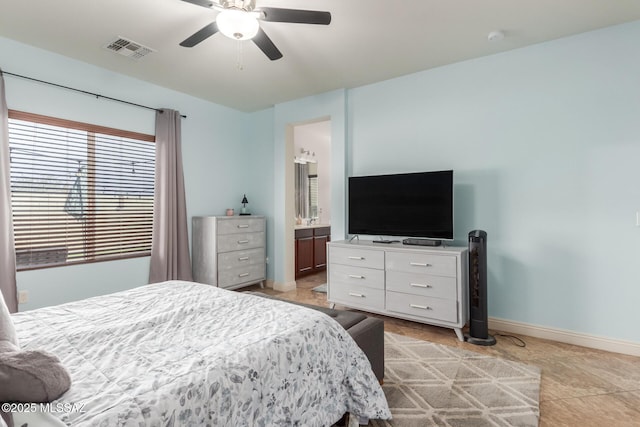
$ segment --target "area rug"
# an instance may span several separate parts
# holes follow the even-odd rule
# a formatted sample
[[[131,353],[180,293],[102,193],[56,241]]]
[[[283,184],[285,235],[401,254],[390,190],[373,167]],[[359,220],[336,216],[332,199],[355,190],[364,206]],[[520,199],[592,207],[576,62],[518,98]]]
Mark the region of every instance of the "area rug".
[[[386,332],[385,337],[385,375],[383,389],[386,395],[393,417],[390,421],[371,420],[370,426],[423,427],[432,426],[470,427],[501,426],[537,426],[539,417],[539,396],[541,371],[537,367],[514,362]]]
[[[312,291],[317,292],[323,293],[327,293],[327,284],[323,284],[313,288],[312,287]]]

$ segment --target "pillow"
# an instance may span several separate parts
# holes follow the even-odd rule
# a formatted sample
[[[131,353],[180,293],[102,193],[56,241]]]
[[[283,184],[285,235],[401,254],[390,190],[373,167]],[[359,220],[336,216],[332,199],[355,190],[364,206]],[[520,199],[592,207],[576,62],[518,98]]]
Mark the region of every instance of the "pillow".
[[[10,313],[1,292],[0,293],[0,341],[8,341],[19,347],[19,344],[16,333]]]
[[[13,413],[0,412],[0,427],[13,427],[14,425],[12,414]]]
[[[10,413],[0,412],[1,417],[0,418],[0,427],[14,427],[13,416],[12,418],[12,413]]]
[[[55,418],[52,412],[17,412],[12,414],[15,427],[40,427],[44,426],[53,427],[67,427],[67,425],[59,419]]]
[[[0,349],[0,383],[4,385],[0,390],[0,402],[9,402],[40,403],[50,402],[58,398],[68,390],[71,382],[69,375],[64,367],[56,356],[42,351],[32,350],[27,351],[11,350],[4,341],[4,351]]]
[[[3,296],[0,291],[0,359],[2,359],[2,355],[8,352],[15,352],[19,351],[17,336],[15,330],[11,316]],[[12,427],[14,426],[12,414],[4,411],[0,411],[0,427]],[[10,388],[5,383],[3,375],[0,373],[0,381],[3,385],[2,389]],[[5,399],[0,399],[0,402],[5,402]]]

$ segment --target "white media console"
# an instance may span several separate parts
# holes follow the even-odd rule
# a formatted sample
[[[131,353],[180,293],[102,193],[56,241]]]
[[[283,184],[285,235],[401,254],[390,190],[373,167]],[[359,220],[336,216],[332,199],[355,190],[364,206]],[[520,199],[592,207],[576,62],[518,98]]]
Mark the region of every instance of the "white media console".
[[[385,315],[454,329],[459,340],[464,341],[462,330],[468,319],[468,288],[467,283],[468,251],[466,247],[434,247],[410,246],[399,243],[383,244],[370,241],[336,241],[328,244],[328,272],[327,276],[328,290],[327,298],[332,307],[338,304],[353,308]]]

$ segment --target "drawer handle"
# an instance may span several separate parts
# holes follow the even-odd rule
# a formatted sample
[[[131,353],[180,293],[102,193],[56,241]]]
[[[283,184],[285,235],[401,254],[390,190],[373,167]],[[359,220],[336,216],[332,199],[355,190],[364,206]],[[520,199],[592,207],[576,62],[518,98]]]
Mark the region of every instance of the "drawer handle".
[[[236,242],[239,244],[245,244],[249,243],[249,240],[240,240]]]
[[[364,279],[365,277],[361,275],[357,275],[349,274],[348,277],[356,279]]]
[[[247,224],[239,224],[241,225],[237,225],[237,228],[243,229],[245,228],[249,228],[249,225]]]
[[[250,273],[243,273],[238,275],[240,277],[246,277],[250,275]]]
[[[411,267],[412,266],[426,267],[430,267],[433,265],[426,263],[410,262]]]
[[[312,269],[314,267],[306,267],[299,270],[301,272],[307,271]]]
[[[416,308],[426,310],[432,310],[432,308],[428,306],[424,306],[415,304],[411,304],[409,305],[413,308]]]
[[[410,282],[410,286],[414,287],[425,288],[432,288],[432,285],[427,284],[411,283]]]
[[[365,297],[365,295],[357,293],[349,292],[350,297],[351,296],[363,298]]]
[[[238,260],[241,261],[246,261],[250,259],[248,256],[244,256],[246,257],[239,257]]]
[[[348,259],[355,260],[362,260],[366,259],[364,257],[356,256],[349,256]]]

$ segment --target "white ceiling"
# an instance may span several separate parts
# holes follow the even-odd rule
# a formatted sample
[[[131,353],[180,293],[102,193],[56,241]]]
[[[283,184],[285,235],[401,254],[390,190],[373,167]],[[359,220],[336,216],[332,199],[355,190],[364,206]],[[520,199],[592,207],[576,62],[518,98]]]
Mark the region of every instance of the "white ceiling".
[[[331,11],[333,20],[329,26],[261,22],[261,26],[284,55],[282,59],[272,62],[250,41],[240,42],[242,70],[238,69],[238,43],[218,33],[193,48],[180,47],[179,43],[214,19],[217,12],[178,0],[90,0],[20,1],[0,0],[0,35],[108,69],[243,111],[255,111],[282,102],[341,88],[351,88],[439,66],[512,49],[608,26],[640,19],[640,1],[632,0],[404,0],[400,1],[366,0],[257,0],[258,6],[266,6]],[[102,48],[119,35],[157,50],[137,62]],[[502,30],[506,36],[500,43],[489,43],[486,36],[493,30]]]

